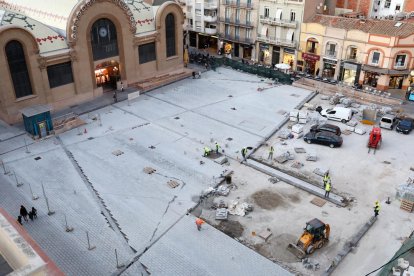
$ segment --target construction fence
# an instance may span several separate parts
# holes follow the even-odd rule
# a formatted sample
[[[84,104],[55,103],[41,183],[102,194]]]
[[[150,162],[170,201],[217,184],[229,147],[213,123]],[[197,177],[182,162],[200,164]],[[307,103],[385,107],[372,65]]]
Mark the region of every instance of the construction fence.
[[[263,77],[269,78],[284,84],[292,84],[291,76],[280,71],[276,70],[272,68],[268,68],[264,66],[257,65],[253,65],[234,60],[228,58],[220,57],[222,58],[214,57],[210,57],[210,66],[214,71],[217,67],[224,66],[228,66],[234,69],[253,74]]]

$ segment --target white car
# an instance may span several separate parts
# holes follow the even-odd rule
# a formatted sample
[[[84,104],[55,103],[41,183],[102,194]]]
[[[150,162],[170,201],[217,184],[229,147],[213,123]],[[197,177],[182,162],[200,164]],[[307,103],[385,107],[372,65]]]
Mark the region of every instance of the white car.
[[[351,120],[353,113],[351,109],[343,107],[335,107],[333,108],[323,109],[320,113],[322,116],[327,118],[331,120],[341,121],[342,123],[346,123]]]

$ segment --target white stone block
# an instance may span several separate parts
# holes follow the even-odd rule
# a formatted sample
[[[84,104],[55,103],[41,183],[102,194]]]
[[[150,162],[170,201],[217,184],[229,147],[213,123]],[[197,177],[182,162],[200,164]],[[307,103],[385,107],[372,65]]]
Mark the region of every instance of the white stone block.
[[[292,128],[292,132],[297,133],[295,134],[299,134],[303,132],[303,130],[304,126],[299,124],[295,124],[297,125],[293,125]]]
[[[354,131],[356,133],[360,135],[362,135],[366,133],[366,129],[365,128],[357,127],[356,127]]]

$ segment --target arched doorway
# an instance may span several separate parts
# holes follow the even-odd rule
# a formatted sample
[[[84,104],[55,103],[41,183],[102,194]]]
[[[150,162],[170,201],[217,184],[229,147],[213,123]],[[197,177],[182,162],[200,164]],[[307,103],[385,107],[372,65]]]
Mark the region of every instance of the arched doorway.
[[[95,68],[95,74],[96,86],[98,87],[102,87],[104,92],[111,91],[117,88],[117,81],[120,81],[120,76],[119,63],[114,60],[110,60],[112,61],[108,61],[98,64]]]

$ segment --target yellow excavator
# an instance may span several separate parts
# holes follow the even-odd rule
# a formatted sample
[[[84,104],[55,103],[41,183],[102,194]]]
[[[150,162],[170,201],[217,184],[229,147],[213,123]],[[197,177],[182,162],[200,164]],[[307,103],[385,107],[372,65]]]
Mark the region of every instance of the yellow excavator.
[[[316,218],[315,218],[310,221],[306,223],[306,226],[303,233],[299,239],[296,244],[292,244],[292,243],[288,245],[288,250],[296,256],[302,260],[306,255],[313,253],[315,249],[320,249],[328,242],[330,233],[330,228],[329,224],[326,224]]]

